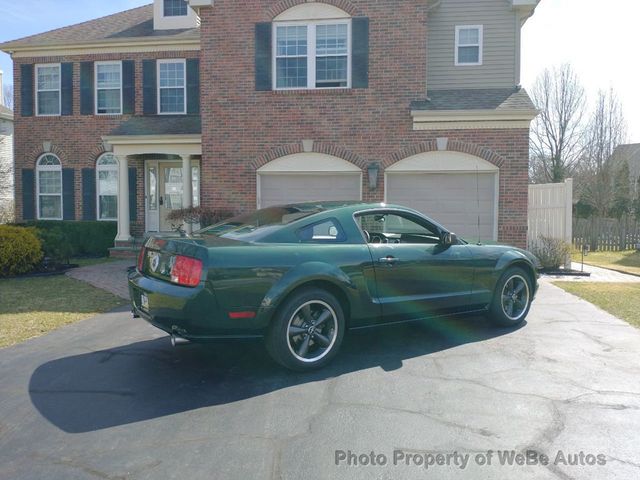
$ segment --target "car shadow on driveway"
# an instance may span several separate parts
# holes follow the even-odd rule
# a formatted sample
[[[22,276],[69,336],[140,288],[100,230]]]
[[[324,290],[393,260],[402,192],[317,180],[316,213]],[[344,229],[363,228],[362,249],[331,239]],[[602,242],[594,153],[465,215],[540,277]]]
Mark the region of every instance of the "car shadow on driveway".
[[[363,370],[377,367],[389,371],[401,368],[404,360],[427,356],[433,353],[511,333],[518,329],[497,329],[480,317],[438,319],[417,323],[350,332],[346,337],[340,353],[332,363],[320,371],[300,373],[286,371],[270,360],[261,342],[230,342],[172,348],[167,337],[134,343],[115,348],[56,359],[37,367],[30,380],[29,391],[33,405],[49,422],[68,433],[83,433],[152,419],[205,407],[232,403],[301,384],[320,381]]]

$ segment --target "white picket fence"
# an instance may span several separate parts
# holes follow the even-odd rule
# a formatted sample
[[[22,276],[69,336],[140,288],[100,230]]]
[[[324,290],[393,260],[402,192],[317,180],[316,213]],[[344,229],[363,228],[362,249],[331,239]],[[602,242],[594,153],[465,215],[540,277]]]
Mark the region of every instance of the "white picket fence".
[[[528,230],[528,243],[531,248],[541,236],[559,239],[571,244],[573,224],[572,219],[573,195],[573,179],[567,179],[564,183],[529,185]]]

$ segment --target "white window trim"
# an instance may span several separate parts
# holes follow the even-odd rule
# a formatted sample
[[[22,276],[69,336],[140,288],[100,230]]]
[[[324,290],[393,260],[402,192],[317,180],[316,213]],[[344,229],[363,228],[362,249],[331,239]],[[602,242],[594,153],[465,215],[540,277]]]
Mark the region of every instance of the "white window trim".
[[[483,30],[483,25],[457,25],[455,28],[455,66],[479,66],[483,65],[483,41],[484,37]],[[478,46],[479,48],[478,62],[470,63],[459,62],[459,48],[467,46]],[[460,45],[460,31],[465,29],[477,29],[479,36],[479,40],[478,44]]]
[[[64,184],[62,176],[62,163],[59,157],[50,153],[46,153],[39,157],[36,163],[36,216],[38,220],[63,220],[64,216]],[[41,171],[60,171],[60,194],[52,194],[48,193],[44,194],[40,193],[40,184],[39,179]],[[53,217],[41,217],[40,212],[40,196],[45,196],[60,197],[60,212],[61,216],[59,218]],[[53,156],[58,159],[59,165],[40,165],[40,161],[46,156]]]
[[[158,115],[187,115],[187,74],[186,59],[163,59],[157,61],[157,109]],[[168,64],[170,63],[182,63],[184,66],[184,84],[183,88],[184,92],[183,99],[184,99],[183,112],[161,112],[161,98],[160,91],[161,93],[160,80],[160,66],[163,64]],[[177,87],[163,87],[166,88],[179,88]]]
[[[117,175],[118,175],[119,169],[120,164],[117,157],[113,156],[118,164],[116,165],[100,165],[100,160],[107,155],[113,155],[108,153],[105,153],[99,157],[96,163],[96,217],[97,221],[113,222],[118,220],[119,208],[116,209],[116,218],[101,218],[100,211],[100,190],[99,173],[102,171],[115,171]],[[116,194],[117,200],[119,203],[119,175],[117,177],[117,192]]]
[[[272,89],[279,91],[306,90],[343,90],[352,88],[352,22],[350,17],[349,19],[295,21],[285,22],[274,22],[272,28]],[[348,29],[347,34],[347,86],[343,87],[316,87],[316,27],[319,25],[337,25],[339,24],[346,24]],[[277,27],[307,26],[307,87],[277,87]],[[333,56],[331,55],[322,55],[325,56]],[[344,56],[342,55],[333,55],[336,56]]]
[[[123,109],[123,76],[122,61],[101,61],[94,63],[94,110],[95,114],[101,116],[107,116],[122,115]],[[98,90],[115,90],[117,89],[112,87],[108,88],[98,88],[98,65],[119,65],[120,69],[120,87],[118,88],[120,92],[120,108],[119,112],[115,113],[98,113]]]
[[[48,64],[36,64],[35,67],[35,103],[35,110],[36,116],[45,117],[52,117],[61,116],[61,86],[62,80],[61,63],[52,63]],[[57,89],[50,89],[40,90],[38,87],[38,80],[39,72],[38,72],[40,68],[46,68],[49,67],[57,67],[59,71],[59,83]],[[39,92],[49,92],[53,91],[57,91],[59,95],[58,96],[59,101],[58,110],[58,114],[39,114]]]

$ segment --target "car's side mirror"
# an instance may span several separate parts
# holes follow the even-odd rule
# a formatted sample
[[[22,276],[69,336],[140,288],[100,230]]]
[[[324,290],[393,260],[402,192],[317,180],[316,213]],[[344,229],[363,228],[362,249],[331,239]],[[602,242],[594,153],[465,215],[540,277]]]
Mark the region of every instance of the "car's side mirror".
[[[441,244],[444,246],[448,247],[452,245],[454,245],[458,243],[458,238],[456,234],[454,233],[447,232],[442,234],[441,239]]]

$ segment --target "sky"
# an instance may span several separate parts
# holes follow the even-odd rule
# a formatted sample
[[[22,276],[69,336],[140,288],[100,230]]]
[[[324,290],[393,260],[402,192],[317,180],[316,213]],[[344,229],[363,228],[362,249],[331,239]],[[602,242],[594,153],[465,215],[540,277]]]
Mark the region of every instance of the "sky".
[[[593,100],[599,89],[614,89],[622,103],[628,126],[629,141],[640,142],[640,61],[637,54],[637,20],[640,16],[640,0],[541,0],[535,14],[523,27],[522,84],[529,89],[539,74],[546,68],[569,62],[574,67],[587,91],[589,98]],[[6,41],[99,17],[149,3],[152,0],[55,0],[0,0],[0,42]],[[5,83],[11,83],[12,68],[10,56],[0,52],[0,69],[4,71]]]

